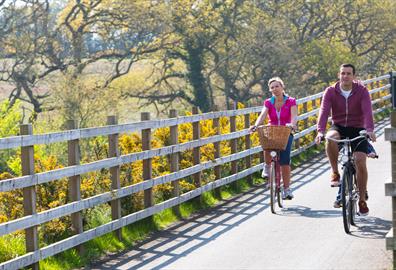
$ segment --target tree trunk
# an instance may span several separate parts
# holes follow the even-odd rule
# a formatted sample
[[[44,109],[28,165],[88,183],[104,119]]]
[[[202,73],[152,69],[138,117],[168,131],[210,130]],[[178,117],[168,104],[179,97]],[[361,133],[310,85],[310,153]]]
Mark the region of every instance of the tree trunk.
[[[204,66],[203,59],[204,49],[201,45],[196,47],[190,42],[186,43],[186,47],[188,54],[187,61],[187,65],[189,70],[188,74],[188,78],[193,88],[194,102],[197,107],[203,112],[208,112],[212,107],[212,101],[210,98],[210,93],[208,88],[206,82],[205,78],[203,74],[203,64]]]

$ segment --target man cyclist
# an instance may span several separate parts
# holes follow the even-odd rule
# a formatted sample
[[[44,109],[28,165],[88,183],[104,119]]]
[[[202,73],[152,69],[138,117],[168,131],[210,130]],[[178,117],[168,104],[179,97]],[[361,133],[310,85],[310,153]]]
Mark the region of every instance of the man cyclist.
[[[317,136],[315,140],[318,145],[323,138],[326,128],[327,120],[331,111],[332,120],[332,124],[326,136],[336,139],[342,139],[348,137],[351,139],[359,136],[359,131],[366,129],[368,135],[373,142],[377,139],[373,131],[374,127],[372,111],[371,98],[366,87],[355,79],[355,67],[351,64],[342,64],[338,75],[340,79],[335,84],[327,88],[324,93],[320,109],[317,125]],[[368,142],[363,139],[352,143],[356,168],[357,182],[360,197],[358,205],[360,215],[368,215],[369,211],[366,201],[367,182],[368,176],[366,163]],[[337,163],[339,150],[337,143],[330,141],[326,141],[326,153],[333,172],[331,176],[331,186],[336,187],[340,186],[340,176]],[[333,207],[337,208],[342,206],[338,195]]]

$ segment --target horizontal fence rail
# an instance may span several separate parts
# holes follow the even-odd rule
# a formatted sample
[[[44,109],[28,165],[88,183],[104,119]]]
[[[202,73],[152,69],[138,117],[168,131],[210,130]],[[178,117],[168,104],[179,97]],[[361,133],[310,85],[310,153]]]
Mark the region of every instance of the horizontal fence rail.
[[[151,196],[154,187],[168,183],[173,183],[177,188],[177,181],[190,177],[198,180],[199,184],[192,190],[155,204],[145,197],[145,208],[136,212],[121,216],[113,216],[113,221],[85,231],[79,232],[65,239],[41,248],[37,247],[23,255],[0,264],[0,269],[19,269],[36,263],[44,259],[84,243],[95,238],[122,228],[137,221],[200,196],[206,192],[248,177],[252,174],[261,170],[263,165],[262,161],[244,168],[238,167],[237,162],[244,163],[253,156],[262,155],[261,145],[250,147],[249,116],[258,114],[262,110],[262,106],[244,109],[221,111],[155,120],[147,120],[135,123],[125,124],[117,124],[100,127],[71,130],[46,134],[30,135],[24,135],[0,139],[0,149],[20,148],[33,151],[33,146],[64,142],[69,144],[69,149],[74,149],[81,139],[103,136],[109,136],[114,140],[118,135],[140,131],[145,134],[149,134],[156,129],[169,127],[174,128],[184,124],[209,120],[213,120],[213,124],[221,118],[230,118],[230,132],[226,134],[217,134],[200,139],[199,130],[194,127],[196,139],[183,143],[178,143],[153,149],[147,148],[139,152],[124,154],[115,154],[107,158],[83,164],[78,161],[72,165],[63,168],[7,179],[0,181],[0,192],[8,192],[21,189],[30,190],[38,185],[69,178],[78,177],[89,172],[99,172],[104,169],[109,170],[117,181],[116,169],[123,165],[129,164],[137,161],[144,161],[149,164],[151,159],[158,157],[173,157],[177,154],[192,150],[198,154],[201,147],[212,144],[219,149],[221,142],[232,142],[232,149],[231,154],[224,156],[215,156],[214,160],[201,161],[187,168],[177,169],[167,174],[155,177],[151,176],[138,183],[121,187],[114,187],[109,191],[82,199],[78,199],[42,212],[27,214],[20,218],[0,223],[0,236],[14,233],[21,230],[29,230],[58,218],[73,215],[102,204],[111,203],[114,210],[113,202],[140,192],[144,192],[145,196]],[[301,112],[298,117],[301,129],[294,136],[295,143],[292,153],[293,157],[316,145],[312,139],[307,139],[316,129],[316,117],[319,111],[319,100],[323,97],[323,92],[314,95],[298,99],[297,103]],[[390,107],[392,95],[388,92],[392,86],[388,82],[391,75],[385,75],[379,77],[363,81],[364,85],[371,86],[369,92],[372,97],[373,113],[379,113]],[[201,180],[201,171],[212,170],[217,170],[216,179],[206,182]],[[226,176],[220,176],[218,168],[229,163],[233,164],[231,174]],[[245,117],[244,129],[236,130],[232,126],[237,116]],[[245,148],[235,151],[236,143],[238,139],[245,141]],[[308,110],[308,103],[312,104],[312,109]],[[150,143],[150,137],[146,137],[146,143]]]

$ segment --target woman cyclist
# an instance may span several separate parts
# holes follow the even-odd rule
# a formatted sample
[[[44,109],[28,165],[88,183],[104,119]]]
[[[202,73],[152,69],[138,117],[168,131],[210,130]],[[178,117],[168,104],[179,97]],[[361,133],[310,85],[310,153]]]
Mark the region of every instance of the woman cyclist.
[[[284,87],[284,82],[278,77],[273,77],[268,82],[269,91],[272,93],[272,97],[265,100],[262,110],[254,125],[248,129],[252,132],[256,131],[257,127],[261,124],[268,115],[269,119],[269,125],[276,125],[289,126],[295,129],[297,128],[297,106],[295,98],[290,97],[285,94]],[[290,188],[291,173],[290,160],[291,149],[294,135],[290,134],[286,149],[280,152],[280,157],[281,173],[283,181],[284,190],[282,195],[283,199],[292,199],[294,197]],[[264,151],[265,163],[263,173],[263,177],[268,177],[271,158],[269,151]]]

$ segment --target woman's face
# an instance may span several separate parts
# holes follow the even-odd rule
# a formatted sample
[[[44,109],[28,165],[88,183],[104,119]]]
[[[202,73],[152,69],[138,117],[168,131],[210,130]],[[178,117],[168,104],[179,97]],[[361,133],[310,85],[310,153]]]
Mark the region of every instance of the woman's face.
[[[281,83],[277,81],[273,81],[269,86],[270,89],[269,89],[271,93],[275,96],[279,96],[283,95],[284,89],[281,84]]]

